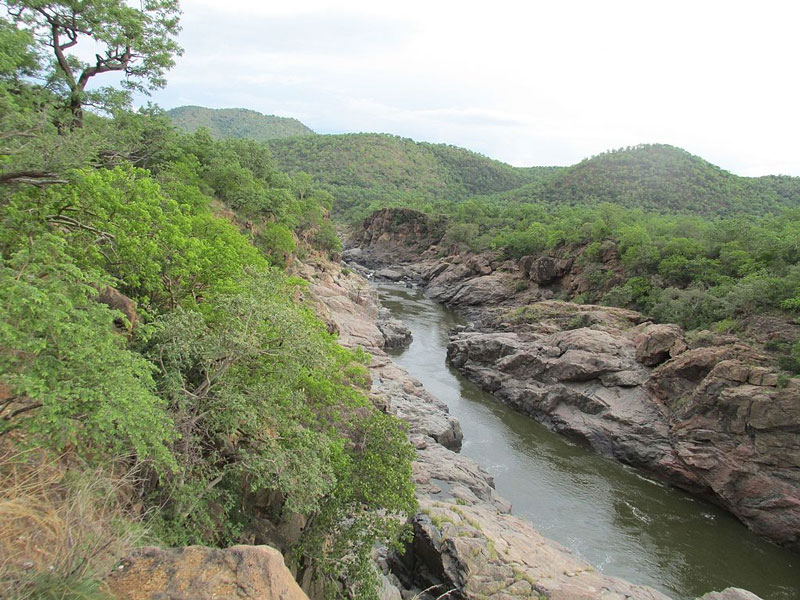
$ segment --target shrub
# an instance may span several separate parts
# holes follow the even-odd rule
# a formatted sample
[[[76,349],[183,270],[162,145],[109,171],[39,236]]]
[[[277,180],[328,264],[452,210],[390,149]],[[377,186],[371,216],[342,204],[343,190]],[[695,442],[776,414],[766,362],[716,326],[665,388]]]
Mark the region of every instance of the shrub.
[[[116,455],[135,453],[140,460],[153,459],[161,469],[173,464],[164,442],[172,438],[172,423],[166,413],[165,403],[155,394],[152,365],[140,355],[126,348],[126,338],[114,331],[114,321],[120,314],[95,301],[98,286],[104,282],[98,275],[79,269],[66,254],[64,240],[46,235],[36,241],[29,250],[19,252],[10,260],[0,263],[0,368],[11,396],[0,404],[0,435],[20,428],[30,434],[26,442],[60,450],[68,446],[78,448],[83,457],[106,452]]]
[[[687,329],[704,328],[710,327],[714,323],[728,317],[731,313],[731,307],[722,299],[715,296],[705,289],[697,287],[684,290],[676,288],[668,288],[663,291],[653,306],[652,311],[653,316],[661,322],[676,323]]]

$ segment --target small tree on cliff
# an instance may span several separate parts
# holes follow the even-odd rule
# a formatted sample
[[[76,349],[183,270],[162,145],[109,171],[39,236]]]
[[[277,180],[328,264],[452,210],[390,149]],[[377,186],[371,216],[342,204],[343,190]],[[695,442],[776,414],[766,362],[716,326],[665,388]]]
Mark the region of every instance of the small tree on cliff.
[[[87,85],[93,77],[102,73],[117,72],[124,76],[122,85],[125,90],[145,92],[165,86],[165,72],[174,65],[174,57],[183,53],[175,38],[180,29],[179,24],[180,9],[178,0],[142,0],[137,9],[124,0],[1,0],[11,16],[32,30],[39,44],[52,50],[54,62],[54,73],[66,86],[66,103],[71,113],[73,127],[81,127],[83,120],[83,106],[90,103],[106,108],[113,95],[110,90],[93,94],[87,93]],[[69,52],[83,41],[95,52],[94,59],[86,61]]]

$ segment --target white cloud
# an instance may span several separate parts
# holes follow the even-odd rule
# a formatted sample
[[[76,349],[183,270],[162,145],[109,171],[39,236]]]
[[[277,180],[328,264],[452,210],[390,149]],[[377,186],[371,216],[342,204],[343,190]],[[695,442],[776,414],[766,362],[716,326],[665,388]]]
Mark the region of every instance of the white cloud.
[[[480,4],[447,1],[391,3],[299,0],[291,4],[240,0],[185,0],[182,41],[187,51],[155,100],[167,107],[188,103],[218,107],[243,106],[267,113],[296,116],[319,132],[383,131],[420,139],[462,145],[513,164],[570,164],[607,149],[644,142],[674,143],[737,173],[752,175],[779,172],[800,175],[800,120],[796,115],[800,84],[794,75],[800,42],[794,31],[800,12],[795,3],[686,2],[652,3],[628,1],[497,2]]]

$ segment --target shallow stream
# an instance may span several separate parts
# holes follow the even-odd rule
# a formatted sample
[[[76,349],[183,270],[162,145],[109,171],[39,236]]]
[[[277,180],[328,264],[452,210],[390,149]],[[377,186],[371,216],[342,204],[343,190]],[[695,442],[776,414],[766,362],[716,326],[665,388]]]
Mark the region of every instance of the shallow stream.
[[[691,599],[710,591],[732,586],[745,588],[768,600],[800,600],[800,555],[784,550],[750,533],[743,525],[719,508],[648,479],[629,468],[577,446],[506,406],[471,383],[444,362],[450,329],[462,322],[457,315],[427,298],[421,292],[394,285],[378,285],[377,289],[382,304],[411,329],[414,340],[408,349],[394,352],[394,360],[425,385],[426,389],[448,405],[452,414],[460,420],[464,435],[463,454],[477,461],[493,476],[499,494],[513,503],[513,513],[531,521],[544,535],[567,546],[600,571],[659,589],[677,600]]]

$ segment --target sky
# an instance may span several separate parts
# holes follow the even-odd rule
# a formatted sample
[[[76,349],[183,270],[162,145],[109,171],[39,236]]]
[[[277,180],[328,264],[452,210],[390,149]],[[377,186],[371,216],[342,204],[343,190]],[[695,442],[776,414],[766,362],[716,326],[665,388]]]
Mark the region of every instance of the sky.
[[[609,149],[644,143],[665,143],[679,146],[739,175],[787,174],[800,176],[800,79],[798,75],[800,2],[694,0],[690,2],[533,0],[480,2],[439,0],[392,2],[297,0],[281,3],[255,0],[183,0],[181,43],[186,51],[168,75],[168,86],[151,97],[164,108],[190,104],[215,108],[240,107],[298,119],[319,133],[384,132],[426,141],[462,146],[516,166],[568,165]]]

